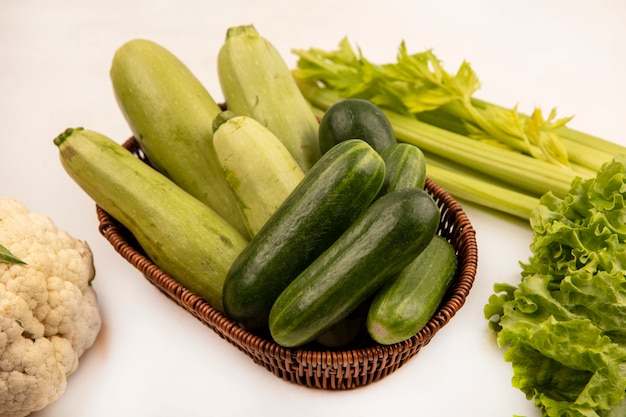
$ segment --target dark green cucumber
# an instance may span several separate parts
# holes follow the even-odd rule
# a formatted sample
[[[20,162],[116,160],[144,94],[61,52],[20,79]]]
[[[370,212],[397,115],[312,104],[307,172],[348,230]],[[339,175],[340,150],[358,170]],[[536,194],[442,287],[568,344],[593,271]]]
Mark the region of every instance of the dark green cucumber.
[[[201,297],[218,310],[223,311],[222,302],[223,283],[229,268],[247,243],[246,239],[231,225],[206,205],[186,192],[169,179],[145,163],[108,137],[93,131],[78,128],[66,130],[53,141],[58,146],[62,165],[71,178],[101,207],[129,230],[152,261],[175,280]]]
[[[254,331],[267,329],[269,312],[274,301],[289,283],[338,238],[360,213],[366,207],[375,199],[383,183],[385,170],[382,158],[365,141],[351,140],[342,143],[326,154],[307,172],[302,180],[251,240],[232,266],[225,281],[223,300],[227,314],[244,327]]]
[[[413,145],[405,143],[397,143],[384,150],[381,154],[386,166],[386,178],[381,193],[386,193],[397,190],[407,188],[424,188],[426,175],[426,162],[423,152],[417,147]]]
[[[316,338],[315,341],[323,346],[330,348],[336,348],[346,346],[355,340],[360,333],[362,328],[364,327],[364,320],[359,317],[354,318],[347,318],[340,321],[332,326],[327,331]]]
[[[392,127],[386,115],[374,104],[369,101],[360,99],[345,99],[330,106],[321,118],[318,132],[320,149],[323,154],[340,142],[350,139],[362,139],[380,153],[393,144],[397,143]]]
[[[392,344],[408,339],[424,327],[436,311],[455,276],[457,265],[457,258],[453,246],[446,240],[440,236],[435,236],[426,248],[401,272],[399,276],[388,285],[382,288],[376,295],[370,306],[367,318],[367,327],[369,335],[377,342],[383,344]]]
[[[357,339],[361,339],[368,336],[366,326],[366,320],[372,298],[370,298],[362,304],[345,318],[336,323],[315,339],[315,342],[323,346],[331,348],[336,348],[346,346],[354,342],[358,343]]]
[[[287,347],[299,346],[312,341],[345,318],[392,278],[396,276],[425,248],[436,233],[440,216],[439,208],[431,197],[423,190],[414,188],[392,192],[381,197],[368,207],[328,250],[321,255],[307,268],[279,295],[270,312],[269,323],[271,335],[278,344]]]

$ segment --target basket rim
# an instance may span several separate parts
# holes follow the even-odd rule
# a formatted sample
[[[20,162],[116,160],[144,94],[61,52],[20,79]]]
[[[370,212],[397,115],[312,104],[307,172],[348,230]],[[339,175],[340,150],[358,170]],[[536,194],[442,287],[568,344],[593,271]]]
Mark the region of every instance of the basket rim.
[[[455,234],[458,263],[455,280],[444,300],[425,326],[417,333],[408,339],[389,345],[384,345],[373,342],[365,346],[321,349],[312,349],[307,346],[290,348],[279,345],[274,341],[250,332],[239,325],[193,292],[185,288],[151,261],[148,257],[139,251],[127,238],[130,232],[96,203],[96,208],[100,232],[113,246],[117,252],[143,274],[152,284],[211,328],[221,337],[236,345],[240,350],[244,350],[257,361],[256,355],[267,355],[289,364],[308,362],[321,366],[331,363],[338,365],[373,361],[390,356],[405,355],[413,356],[421,346],[425,346],[439,330],[446,325],[464,304],[475,280],[478,260],[478,250],[473,226],[459,203],[439,185],[429,178],[426,178],[425,188],[436,200],[442,211],[442,222],[449,222],[451,218],[454,223],[439,227],[439,232],[446,231],[446,227],[454,227],[449,233]],[[136,155],[142,152],[135,138],[131,137],[122,144],[128,150]]]

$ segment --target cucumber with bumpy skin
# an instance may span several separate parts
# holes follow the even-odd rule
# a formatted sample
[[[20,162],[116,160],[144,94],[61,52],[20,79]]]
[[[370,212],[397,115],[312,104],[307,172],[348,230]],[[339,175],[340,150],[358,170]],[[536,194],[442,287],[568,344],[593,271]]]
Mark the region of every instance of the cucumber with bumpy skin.
[[[318,141],[318,122],[311,107],[300,91],[288,66],[272,43],[260,35],[253,25],[242,25],[228,28],[225,41],[218,53],[218,77],[228,108],[236,114],[251,117],[265,126],[281,140],[304,171],[308,171],[321,156]]]
[[[436,233],[440,216],[439,208],[431,197],[424,190],[413,188],[393,192],[382,196],[366,209],[332,246],[321,255],[292,282],[285,289],[276,300],[270,312],[269,325],[272,338],[279,344],[286,347],[296,347],[310,342],[344,319],[404,268],[425,248]]]
[[[365,142],[358,140],[344,142],[325,155],[305,175],[303,179],[250,242],[229,270],[224,287],[224,305],[227,313],[232,319],[251,331],[265,331],[268,327],[268,318],[271,307],[278,296],[291,281],[338,238],[341,233],[350,226],[359,213],[375,199],[384,179],[385,168],[381,157]]]
[[[223,283],[229,268],[247,243],[246,239],[231,225],[206,205],[183,190],[169,179],[145,163],[108,137],[94,131],[78,128],[67,130],[53,140],[58,148],[62,165],[72,179],[101,207],[129,230],[152,261],[175,280],[201,297],[216,309],[223,312],[222,297]]]
[[[386,178],[381,193],[385,193],[401,189],[414,187],[423,189],[425,184],[426,172],[426,162],[423,152],[417,147],[413,145],[405,143],[397,143],[384,150],[381,154],[386,166]]]
[[[219,114],[214,121],[214,135],[213,142],[218,160],[224,171],[225,177],[241,206],[250,236],[256,235],[261,228],[304,177],[304,173],[281,141],[270,131],[254,119],[244,116],[238,116],[228,110]]]
[[[319,144],[322,155],[341,141],[352,139],[362,139],[380,153],[397,142],[393,129],[387,117],[378,106],[367,100],[350,98],[339,101],[328,108],[320,120],[319,133]]]
[[[436,311],[452,281],[455,275],[457,264],[457,257],[453,246],[441,236],[435,236],[426,248],[401,273],[396,279],[377,293],[370,306],[366,322],[369,335],[377,342],[383,344],[392,344],[408,339],[423,328]]]
[[[149,40],[135,39],[125,43],[115,52],[110,71],[110,77],[117,102],[137,141],[153,166],[186,191],[206,204],[232,224],[246,237],[247,233],[243,215],[223,175],[212,145],[213,132],[212,121],[222,111],[207,90],[184,63],[163,46]]]

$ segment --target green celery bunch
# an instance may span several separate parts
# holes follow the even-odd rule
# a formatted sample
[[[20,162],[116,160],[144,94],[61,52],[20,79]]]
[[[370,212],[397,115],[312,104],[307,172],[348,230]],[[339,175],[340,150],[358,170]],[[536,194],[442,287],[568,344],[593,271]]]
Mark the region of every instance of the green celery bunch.
[[[335,102],[345,98],[360,98],[369,100],[381,107],[388,115],[399,140],[414,144],[430,155],[426,162],[437,159],[436,177],[431,176],[454,196],[526,219],[541,195],[550,190],[562,196],[576,177],[589,178],[616,153],[626,153],[626,149],[599,138],[569,129],[566,124],[571,118],[557,118],[553,109],[546,119],[538,108],[528,115],[474,98],[474,94],[480,87],[479,79],[467,62],[462,63],[456,74],[448,74],[432,50],[410,55],[404,42],[400,46],[396,62],[378,65],[367,60],[359,50],[355,51],[345,37],[334,52],[315,49],[293,51],[299,58],[293,73],[305,97],[322,112]],[[503,194],[515,199],[503,203]],[[464,176],[462,184],[457,183],[460,176]]]
[[[497,284],[484,309],[485,317],[497,335],[498,344],[505,349],[504,357],[513,367],[513,385],[532,399],[545,417],[623,416],[626,411],[626,157],[620,156],[600,168],[596,177],[584,180],[579,178],[574,181],[568,194],[561,199],[550,193],[545,194],[529,220],[534,232],[529,261],[522,264],[522,279],[519,285]]]
[[[401,43],[396,63],[375,65],[366,59],[359,50],[357,55],[345,37],[340,43],[338,51],[328,53],[317,49],[295,52],[300,58],[298,75],[307,78],[316,77],[344,96],[365,98],[381,106],[400,110],[409,114],[418,114],[444,107],[452,115],[458,117],[471,136],[481,140],[496,141],[534,156],[539,159],[547,159],[557,163],[568,165],[567,150],[552,130],[565,124],[568,119],[555,120],[556,112],[552,111],[548,121],[544,120],[539,109],[529,118],[523,118],[516,110],[487,105],[481,108],[472,102],[472,96],[480,87],[479,79],[466,60],[462,63],[456,74],[452,75],[445,71],[440,61],[431,50],[415,54],[408,54],[405,42]]]

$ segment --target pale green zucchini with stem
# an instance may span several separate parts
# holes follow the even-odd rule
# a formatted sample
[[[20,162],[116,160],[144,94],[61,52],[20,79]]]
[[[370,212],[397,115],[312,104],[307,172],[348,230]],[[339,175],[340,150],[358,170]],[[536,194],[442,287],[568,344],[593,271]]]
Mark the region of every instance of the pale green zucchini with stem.
[[[212,121],[222,111],[205,87],[184,63],[167,49],[152,41],[141,39],[134,39],[123,44],[115,53],[110,70],[110,77],[118,104],[139,144],[153,166],[189,193],[206,204],[232,224],[246,237],[247,233],[243,215],[223,175],[212,145],[213,132]]]
[[[270,131],[254,119],[246,116],[238,116],[230,111],[224,111],[218,115],[214,121],[214,147],[220,164],[227,180],[241,206],[250,235],[254,237],[304,177],[304,173],[293,157],[279,139]]]
[[[78,128],[67,130],[53,140],[59,150],[61,163],[68,174],[96,203],[130,231],[150,259],[159,267],[182,285],[207,301],[212,306],[223,313],[222,294],[225,277],[230,266],[247,244],[247,240],[231,225],[214,211],[111,139],[95,131]]]
[[[284,144],[304,171],[308,171],[320,157],[318,134],[319,125],[312,109],[299,90],[290,70],[280,54],[268,40],[259,35],[255,27],[251,25],[246,25],[228,28],[226,39],[218,54],[218,75],[223,94],[228,106],[235,114],[254,118],[275,134]]]

